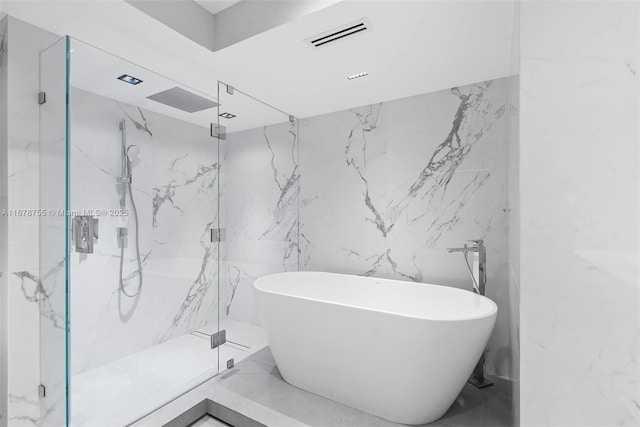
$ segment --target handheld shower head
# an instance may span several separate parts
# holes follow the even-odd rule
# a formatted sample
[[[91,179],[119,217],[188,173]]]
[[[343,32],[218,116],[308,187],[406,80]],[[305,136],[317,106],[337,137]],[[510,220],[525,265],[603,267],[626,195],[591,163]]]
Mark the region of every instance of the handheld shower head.
[[[126,153],[128,160],[132,162],[137,159],[140,151],[138,146],[134,145],[131,145],[127,147]]]

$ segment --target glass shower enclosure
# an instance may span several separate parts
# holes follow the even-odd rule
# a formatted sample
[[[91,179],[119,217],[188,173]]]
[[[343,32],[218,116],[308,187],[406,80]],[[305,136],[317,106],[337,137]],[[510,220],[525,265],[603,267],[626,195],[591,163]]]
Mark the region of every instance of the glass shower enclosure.
[[[41,53],[40,132],[40,273],[43,298],[40,302],[40,402],[42,426],[81,425],[129,425],[266,346],[253,296],[253,280],[265,274],[298,269],[298,120],[224,83],[213,82],[200,91],[67,36]]]

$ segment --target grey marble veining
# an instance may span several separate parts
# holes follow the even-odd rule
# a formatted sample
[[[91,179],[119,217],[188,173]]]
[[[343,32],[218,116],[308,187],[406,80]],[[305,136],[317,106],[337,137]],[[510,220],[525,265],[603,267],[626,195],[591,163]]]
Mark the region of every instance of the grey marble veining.
[[[288,130],[289,138],[289,153],[280,151],[279,155],[282,165],[278,165],[276,161],[276,153],[269,140],[269,127],[263,127],[264,140],[271,156],[270,166],[273,173],[273,180],[280,192],[275,207],[272,224],[261,234],[263,238],[267,237],[276,230],[280,226],[285,224],[285,240],[290,241],[294,240],[293,232],[297,230],[297,204],[299,192],[300,175],[297,159],[297,136],[295,132],[296,123],[291,123]],[[286,227],[287,223],[290,227]]]
[[[120,174],[112,170],[108,170],[96,162],[91,155],[87,154],[81,147],[77,145],[72,143],[71,146],[87,160],[91,165],[105,174],[116,180],[119,175]]]
[[[299,206],[300,187],[302,178],[298,160],[299,143],[298,136],[298,122],[287,122],[229,134],[223,146],[225,158],[222,173],[221,226],[227,230],[227,240],[223,246],[221,257],[223,265],[221,279],[221,306],[226,307],[226,313],[236,319],[254,323],[258,322],[252,287],[254,279],[267,274],[298,269],[299,247]],[[246,165],[252,165],[248,174]]]
[[[200,181],[200,191],[216,191],[215,187],[218,170],[220,166],[218,163],[207,165],[200,166],[194,175],[179,183],[172,181],[165,185],[153,189],[154,193],[153,200],[153,226],[157,227],[158,223],[157,219],[158,213],[163,205],[168,201],[172,208],[182,213],[184,212],[182,208],[176,204],[175,199],[176,191],[182,187],[190,185]],[[178,162],[186,157],[186,155],[172,160],[169,169],[173,170]]]
[[[6,60],[6,48],[7,42],[6,44],[7,36],[7,30],[6,19],[0,27],[0,67],[3,67]]]
[[[16,425],[14,424],[40,426],[41,424],[41,417],[37,415],[39,411],[39,401],[31,399],[25,396],[15,395],[10,393],[8,397],[10,404],[20,408],[20,414],[8,417],[9,425]]]
[[[369,106],[367,111],[363,113],[356,111],[352,111],[356,119],[355,121],[356,125],[349,133],[345,150],[346,164],[355,169],[357,174],[364,185],[364,202],[366,206],[373,214],[373,218],[366,218],[366,220],[374,224],[383,236],[386,237],[389,231],[393,228],[393,224],[386,225],[383,216],[374,205],[370,197],[369,184],[364,170],[367,164],[367,154],[366,150],[367,146],[366,133],[375,130],[382,105],[382,103]]]
[[[421,203],[434,202],[437,195],[443,197],[454,174],[460,165],[468,155],[471,149],[504,113],[505,108],[502,104],[496,108],[484,99],[484,94],[491,86],[491,81],[462,88],[452,88],[451,93],[460,99],[458,107],[451,121],[451,128],[445,138],[434,150],[427,163],[414,180],[409,182],[403,196],[387,202],[385,208],[376,207],[370,195],[370,187],[367,178],[367,133],[375,131],[382,105],[370,106],[368,112],[353,111],[357,124],[349,133],[345,150],[346,163],[356,171],[364,186],[363,192],[365,205],[371,211],[372,217],[367,217],[366,221],[372,223],[383,236],[387,237],[395,225],[396,221],[416,199]],[[464,197],[482,184],[484,180],[475,179],[456,197],[451,200],[450,204],[458,203],[459,209],[449,213],[445,218],[436,217],[429,226],[427,232],[434,228],[441,228],[455,222],[456,214],[464,205]],[[439,236],[431,235],[428,241],[429,246],[435,244]],[[409,217],[409,223],[413,223],[424,215]]]
[[[145,253],[140,253],[140,259],[142,268],[137,267],[137,258],[129,258],[129,263],[135,263],[136,267],[132,272],[122,278],[122,281],[125,286],[133,279],[135,278],[137,279],[141,274],[142,270],[144,270],[146,264],[147,264],[152,252],[151,249]]]
[[[159,343],[169,338],[172,331],[181,326],[188,329],[192,329],[196,326],[192,322],[193,318],[198,315],[203,303],[204,298],[207,292],[211,290],[215,276],[217,265],[214,265],[217,260],[217,243],[211,242],[210,236],[212,227],[215,227],[215,222],[210,222],[206,227],[200,239],[200,243],[204,251],[202,258],[202,262],[197,276],[191,285],[186,296],[176,314],[173,318],[167,332],[154,339],[154,343]]]
[[[64,267],[64,260],[63,260],[44,273],[42,280],[35,274],[27,271],[15,272],[14,275],[20,279],[20,287],[26,301],[39,304],[41,317],[48,319],[53,327],[59,329],[65,330],[65,314],[57,311],[57,306],[51,302],[50,296],[56,291],[58,280],[52,280]],[[49,286],[44,286],[45,282]]]
[[[127,112],[127,108],[122,104],[118,103],[126,116],[134,125],[136,130],[148,133],[149,137],[153,137],[153,134],[150,129],[149,125],[142,109],[138,107],[127,106],[129,110],[136,111],[131,114]],[[133,114],[139,116],[139,119],[137,120],[131,115]]]
[[[507,146],[506,115],[507,99],[506,78],[361,107],[302,120],[300,127],[304,143],[300,150],[301,189],[299,245],[301,269],[339,272],[453,286],[470,289],[468,274],[462,258],[446,252],[446,247],[462,245],[468,239],[484,238],[489,248],[489,294],[499,305],[498,325],[489,347],[488,364],[490,372],[507,375],[508,368],[500,354],[509,343],[505,329],[509,301],[505,293],[507,282],[507,245],[506,160]]]
[[[236,265],[227,264],[227,269],[226,273],[227,281],[230,293],[226,306],[225,311],[225,315],[229,315],[236,293],[240,284],[244,282],[252,282],[258,278],[254,277],[247,274],[240,266]]]
[[[353,256],[371,265],[370,269],[359,274],[366,277],[375,276],[383,264],[388,264],[396,275],[404,279],[416,282],[423,282],[423,277],[422,272],[419,267],[415,263],[415,256],[414,261],[415,270],[414,274],[401,272],[398,267],[398,263],[393,260],[391,256],[391,249],[386,249],[381,255],[364,256],[353,250],[345,248],[341,248],[346,252],[348,256]]]

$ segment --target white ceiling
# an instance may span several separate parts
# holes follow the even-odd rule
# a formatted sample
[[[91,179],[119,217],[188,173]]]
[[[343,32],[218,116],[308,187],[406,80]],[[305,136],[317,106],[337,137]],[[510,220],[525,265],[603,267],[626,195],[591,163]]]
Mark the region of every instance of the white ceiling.
[[[220,89],[213,92],[203,92],[150,70],[84,43],[75,39],[71,39],[70,47],[71,51],[71,66],[70,81],[71,87],[80,89],[122,102],[208,128],[210,124],[219,122],[226,127],[227,133],[288,121],[288,115],[253,99],[236,90],[232,95],[227,92],[227,85],[221,84]],[[220,103],[220,109],[214,107],[193,113],[189,113],[152,100],[147,97],[174,87],[179,87],[206,99]],[[115,77],[127,74],[143,81],[139,85],[133,85],[122,82]],[[218,118],[218,113],[229,112],[237,116],[231,119]]]
[[[311,116],[505,76],[509,74],[513,3],[502,1],[356,1],[344,1],[236,44],[230,48],[217,52],[216,59],[225,65],[217,71],[221,78],[283,109],[301,117]],[[371,31],[314,49],[304,39],[367,16],[373,28]],[[368,77],[349,81],[347,76],[367,71]]]
[[[217,80],[224,81],[297,117],[306,117],[509,75],[513,5],[512,1],[375,1],[343,1],[213,53],[151,18],[122,0],[46,1],[4,1],[3,6],[9,14],[58,34],[69,34],[206,94],[217,94]],[[305,38],[366,16],[374,27],[372,31],[319,48],[312,48],[304,42]],[[346,76],[367,71],[368,77],[349,81]],[[100,79],[93,79],[96,86],[101,85]]]
[[[193,0],[199,4],[207,10],[212,14],[215,14],[239,2],[241,0]]]

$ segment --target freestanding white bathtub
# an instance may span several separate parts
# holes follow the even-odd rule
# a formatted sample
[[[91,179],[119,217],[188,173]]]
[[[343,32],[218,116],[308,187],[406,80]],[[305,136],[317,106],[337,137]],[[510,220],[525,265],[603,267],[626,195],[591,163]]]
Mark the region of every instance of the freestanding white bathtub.
[[[471,292],[449,287],[321,272],[286,272],[262,277],[254,282],[259,310],[271,350],[282,377],[292,385],[394,422],[405,424],[424,424],[440,418],[456,399],[484,350],[495,323],[498,306],[489,299]]]

